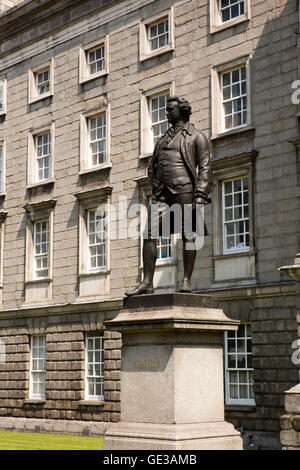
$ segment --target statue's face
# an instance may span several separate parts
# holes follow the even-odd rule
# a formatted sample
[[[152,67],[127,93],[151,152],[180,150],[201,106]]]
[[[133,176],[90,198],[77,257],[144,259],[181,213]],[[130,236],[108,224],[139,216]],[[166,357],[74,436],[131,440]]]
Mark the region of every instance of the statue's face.
[[[167,103],[166,111],[166,115],[169,122],[170,123],[173,125],[180,121],[181,117],[181,116],[178,104],[176,101],[172,101]]]

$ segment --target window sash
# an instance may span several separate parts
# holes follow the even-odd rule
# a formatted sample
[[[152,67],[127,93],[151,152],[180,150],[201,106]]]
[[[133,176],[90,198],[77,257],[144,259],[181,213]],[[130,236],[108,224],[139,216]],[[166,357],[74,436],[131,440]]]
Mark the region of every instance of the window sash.
[[[225,23],[237,17],[244,15],[245,11],[245,4],[244,0],[219,0],[219,9],[220,21],[221,23]]]
[[[107,147],[106,132],[106,115],[107,114],[103,113],[99,115],[92,117],[88,119],[88,144],[89,150],[88,154],[89,168],[91,168],[102,165],[106,162],[107,156],[107,152],[106,145]]]
[[[158,95],[153,96],[149,97],[149,110],[151,125],[150,131],[151,135],[151,140],[153,148],[151,149],[153,150],[157,142],[165,133],[168,130],[169,126],[168,120],[166,116],[166,112],[167,100],[170,94],[165,92]]]
[[[88,272],[103,270],[106,266],[106,216],[104,208],[97,208],[88,210],[87,215],[87,229],[88,251]]]
[[[86,57],[88,76],[93,75],[104,70],[105,68],[105,48],[104,44],[102,45],[97,47],[86,52]]]
[[[148,52],[152,52],[161,49],[169,44],[169,17],[164,17],[166,18],[161,18],[157,21],[148,25],[147,27],[148,37]]]
[[[96,399],[100,400],[104,399],[104,337],[100,336],[87,336],[86,341],[86,399]]]
[[[222,182],[222,216],[223,238],[223,253],[226,254],[236,252],[244,252],[250,250],[250,229],[249,206],[249,180],[247,176],[238,178],[230,180],[226,180]]]
[[[49,132],[35,136],[35,145],[36,167],[36,181],[38,182],[45,181],[50,179],[51,169],[51,138],[50,132]]]
[[[5,98],[4,94],[5,90],[4,82],[2,81],[0,81],[0,111],[1,113],[4,109],[5,105]]]
[[[158,239],[157,246],[157,260],[162,262],[167,260],[169,261],[172,257],[172,250],[171,237],[164,237],[160,236]]]
[[[34,271],[35,279],[39,279],[48,278],[49,274],[49,220],[42,220],[34,223]]]
[[[33,398],[45,398],[46,374],[46,336],[42,335],[36,336],[31,336],[31,355],[30,362],[31,366],[30,377],[30,396]]]
[[[50,90],[50,70],[48,67],[48,69],[38,72],[35,74],[36,84],[36,92],[37,96],[41,96],[49,92]]]
[[[252,337],[251,332],[251,326],[248,324],[241,324],[237,331],[225,331],[225,345],[224,349],[225,359],[225,384],[226,404],[244,404],[253,405],[255,404],[253,388],[253,373],[252,360],[251,341]]]
[[[246,66],[244,66],[221,74],[221,90],[222,112],[223,131],[224,131],[241,127],[247,125],[248,110],[247,95],[247,73]]]

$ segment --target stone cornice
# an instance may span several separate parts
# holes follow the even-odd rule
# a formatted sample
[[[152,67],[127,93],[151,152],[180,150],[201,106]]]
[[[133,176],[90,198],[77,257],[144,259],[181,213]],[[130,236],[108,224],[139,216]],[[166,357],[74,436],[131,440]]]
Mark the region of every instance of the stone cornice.
[[[68,24],[78,21],[83,17],[92,13],[98,10],[106,8],[109,5],[123,0],[99,0],[96,5],[93,0],[85,0],[85,3],[81,0],[31,0],[23,2],[4,12],[0,16],[0,43],[7,40],[12,37],[19,35],[21,40],[19,46],[23,46],[27,43],[40,39],[46,35],[60,29]],[[2,47],[0,55],[12,52],[16,47],[10,47],[9,51]],[[55,18],[55,23],[49,21],[51,17]],[[37,26],[43,23],[43,28]],[[29,29],[34,33],[28,34]]]
[[[63,315],[68,314],[68,315],[103,311],[108,312],[118,310],[123,307],[123,297],[118,299],[116,299],[82,303],[78,302],[70,304],[62,304],[33,307],[26,307],[11,309],[0,310],[0,325],[2,320],[10,318],[35,317],[54,315]]]
[[[113,186],[107,185],[105,186],[99,187],[74,193],[74,196],[81,202],[89,201],[95,199],[102,198],[106,198],[110,195],[111,195],[113,188]]]
[[[46,199],[48,200],[44,200],[36,202],[31,202],[24,205],[24,209],[29,213],[46,211],[54,209],[54,208],[56,204],[56,200],[52,199]]]
[[[229,167],[238,165],[248,163],[248,164],[254,161],[258,154],[258,151],[253,149],[253,150],[246,152],[241,152],[236,154],[219,157],[212,159],[212,162],[211,162],[213,170],[223,169]]]

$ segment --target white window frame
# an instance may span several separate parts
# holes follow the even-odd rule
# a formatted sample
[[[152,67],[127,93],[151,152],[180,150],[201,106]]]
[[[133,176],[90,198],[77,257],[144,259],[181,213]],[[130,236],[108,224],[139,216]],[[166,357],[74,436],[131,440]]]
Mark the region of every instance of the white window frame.
[[[162,86],[148,91],[143,93],[141,97],[141,141],[140,158],[147,158],[153,153],[154,147],[153,130],[153,126],[151,114],[152,109],[151,108],[152,99],[164,95],[175,96],[175,81],[170,83]],[[167,117],[165,121],[167,123]]]
[[[251,382],[250,378],[254,369],[248,366],[248,357],[252,355],[252,350],[248,351],[247,339],[252,340],[252,335],[247,336],[250,328],[250,323],[240,323],[244,330],[243,336],[238,336],[239,331],[224,332],[224,349],[225,381],[225,404],[230,405],[241,405],[255,406],[255,401],[252,388],[252,394],[250,392],[249,387],[253,386],[253,379]],[[232,398],[230,394],[230,385],[237,385],[238,394],[239,394],[241,385],[247,386],[247,398]],[[238,357],[241,357],[245,355],[245,367],[238,367]],[[243,339],[245,354],[242,352],[238,353],[238,348],[237,341],[242,342]],[[229,356],[232,355],[235,359],[236,367],[229,367]],[[235,349],[233,353],[228,350],[228,345],[230,341],[235,343]],[[240,381],[240,373],[243,373],[247,375],[247,379],[244,383]],[[237,381],[235,382],[230,381],[230,373],[236,373]],[[253,395],[253,398],[249,396]]]
[[[225,286],[234,279],[235,284],[244,285],[253,282],[256,278],[256,259],[255,242],[254,219],[254,165],[258,152],[254,150],[243,153],[238,153],[229,157],[220,158],[212,161],[212,167],[214,179],[216,186],[212,194],[213,220],[213,249],[214,279],[218,287]],[[231,252],[224,255],[222,215],[222,183],[226,180],[232,180],[236,178],[244,178],[248,177],[249,205],[249,237],[250,249],[246,251]]]
[[[7,80],[5,79],[0,79],[0,88],[2,88],[2,106],[0,109],[0,116],[2,116],[6,114],[7,108]],[[0,102],[1,104],[1,99]]]
[[[38,134],[34,136],[35,144],[35,183],[42,183],[50,179],[51,177],[51,132],[49,131],[43,132],[45,133]],[[44,153],[44,147],[48,147],[48,152]],[[49,162],[48,166],[44,165],[47,158]],[[47,142],[43,141],[45,136],[48,136]],[[43,173],[48,172],[48,177],[45,177]],[[43,174],[43,178],[39,176],[41,170]],[[42,161],[42,166],[40,169],[39,164]],[[40,145],[39,140],[42,139],[42,143]],[[41,149],[42,153],[38,150]]]
[[[108,104],[107,106],[99,109],[90,113],[80,115],[80,174],[83,174],[111,167],[110,144],[110,107]],[[106,157],[103,163],[95,165],[91,165],[90,134],[90,123],[92,119],[96,118],[101,115],[105,115],[106,127],[105,145],[105,149]]]
[[[248,121],[247,118],[248,111],[247,100],[247,70],[246,65],[228,71],[220,73],[220,84],[221,96],[222,106],[221,104],[222,122],[223,126],[222,131],[226,132],[241,128],[246,126]],[[245,120],[244,119],[243,113],[246,113],[246,120],[240,124],[235,126],[234,124],[230,127],[226,127],[226,116],[231,116],[231,120],[234,120],[234,114],[241,114],[241,121]],[[225,88],[229,89],[231,94],[234,86],[237,85],[241,88],[241,93],[235,97],[231,96],[227,99],[224,99],[224,90]],[[239,100],[241,104],[241,110],[237,112],[233,111],[229,114],[225,114],[225,106],[231,102],[231,108],[234,108],[234,104]],[[232,82],[232,74],[237,71],[239,72],[239,82]],[[230,75],[230,85],[224,85],[224,75]],[[241,70],[245,70],[246,74],[246,78],[242,79]],[[243,82],[246,82],[246,90],[242,93],[242,86]],[[244,107],[244,99],[246,99],[246,107]]]
[[[29,70],[29,86],[28,99],[30,105],[36,102],[53,96],[54,92],[54,57],[52,59],[45,63],[33,68]],[[38,88],[37,79],[38,75],[46,71],[49,70],[49,89],[47,92],[40,94],[38,92]]]
[[[6,144],[4,140],[3,140],[1,141],[0,142],[0,195],[5,195],[6,193]]]
[[[160,236],[157,242],[157,263],[162,264],[163,264],[172,260],[172,252],[173,248],[172,241],[172,235],[169,237],[164,237]],[[164,251],[168,254],[164,257],[161,256]]]
[[[212,138],[215,138],[221,135],[226,135],[235,132],[246,130],[251,127],[251,79],[250,56],[239,59],[228,64],[220,65],[212,69],[211,75],[212,91]],[[242,68],[242,67],[246,67],[246,81],[247,79],[246,88],[247,110],[247,120],[244,124],[234,127],[226,129],[225,126],[225,122],[223,105],[222,84],[222,78],[223,74]]]
[[[46,400],[46,356],[47,346],[46,335],[31,335],[30,354],[30,372],[29,395],[29,399],[35,399]],[[34,374],[43,379],[36,382],[43,384],[44,388],[44,393],[34,393],[33,390],[35,381],[34,378]],[[43,361],[45,366],[41,369],[33,369],[33,360]],[[37,358],[34,358],[34,351],[37,347],[38,351],[40,348],[43,352],[43,354]],[[38,346],[34,345],[35,340],[39,339],[44,338],[43,344]]]
[[[85,399],[87,400],[104,401],[104,336],[96,335],[86,335],[85,350]],[[101,385],[100,386],[102,389],[102,393],[98,394],[89,394],[89,379],[98,379]],[[89,375],[88,367],[90,363],[88,355],[89,352],[91,352],[93,356],[93,360],[91,363],[93,366],[93,374]],[[91,340],[93,344],[93,347],[98,339],[100,343],[100,349],[95,349],[94,347],[91,349],[88,348],[88,344]],[[100,361],[94,361],[95,357],[95,353],[99,351],[100,355]],[[100,374],[98,375],[95,370],[95,364],[99,364]]]
[[[5,223],[5,222],[7,215],[7,211],[3,210],[0,210],[0,304],[2,304],[3,278],[3,265],[4,245]]]
[[[150,18],[144,19],[140,21],[139,32],[139,41],[140,61],[143,61],[161,54],[174,50],[175,46],[174,31],[174,17],[173,6],[169,9],[155,15]],[[156,25],[165,19],[169,20],[168,21],[168,43],[164,46],[157,49],[151,51],[149,45],[149,30],[150,26]]]
[[[107,163],[107,132],[106,113],[104,112],[95,116],[94,116],[87,119],[88,135],[88,168],[90,169],[104,165]],[[93,164],[92,159],[93,161],[93,155],[92,146],[94,145],[98,146],[99,143],[104,143],[103,162]],[[92,139],[91,134],[96,131],[100,128],[104,135],[99,138]],[[97,126],[92,128],[92,122],[97,122],[98,119],[101,119],[102,122],[100,127]],[[97,160],[98,158],[98,152],[97,154]]]
[[[87,242],[87,257],[88,261],[87,266],[88,272],[97,272],[101,271],[106,270],[107,262],[107,251],[106,253],[107,247],[107,220],[106,222],[107,212],[106,207],[103,205],[95,208],[87,209],[86,214],[86,220]],[[101,233],[104,233],[103,241],[100,237],[100,242],[91,243],[90,240],[91,233],[90,232],[90,226],[91,222],[90,217],[92,212],[94,212],[96,217],[97,213],[101,213],[101,219],[104,220],[104,227],[101,226]],[[104,254],[98,256],[104,256],[104,263],[101,265],[91,266],[91,258],[95,256],[91,254],[91,249],[99,247],[104,247]],[[96,237],[98,232],[95,232]],[[102,224],[102,222],[99,223]]]
[[[249,184],[249,179],[247,175],[233,178],[229,178],[222,181],[222,222],[223,244],[223,254],[229,254],[245,252],[250,251],[250,217]],[[226,210],[232,209],[233,214],[238,207],[241,207],[243,214],[247,206],[248,216],[243,215],[243,217],[239,219],[234,218],[229,221],[236,227],[236,224],[240,222],[244,224],[248,221],[248,231],[245,230],[239,234],[245,237],[247,233],[249,240],[249,245],[239,247],[235,246],[231,249],[227,248],[227,230],[226,226],[230,223],[226,219]],[[234,181],[244,181],[244,179],[248,179],[248,186],[247,190],[248,198],[248,203],[244,205],[243,200],[241,205],[235,205],[234,201],[234,197],[238,192],[234,192]],[[233,193],[225,194],[225,183],[233,183]],[[225,205],[225,198],[231,196],[232,202],[233,205],[229,207]],[[241,192],[243,199],[244,191],[244,187],[242,182],[243,187]],[[235,229],[234,231],[233,238],[236,238]]]
[[[109,72],[109,35],[107,35],[100,40],[96,41],[97,42],[90,43],[80,48],[79,55],[79,83],[82,84],[91,80],[107,75]],[[94,51],[102,47],[104,48],[104,68],[94,73],[90,73],[89,69],[88,56],[89,53]]]
[[[34,266],[34,280],[49,279],[49,221],[47,218],[42,220],[38,220],[33,223],[33,238],[34,260],[33,262]],[[45,258],[47,261],[46,265],[42,268],[38,267],[40,260],[42,263]],[[37,243],[37,236],[42,237],[40,236],[45,236],[47,240],[41,240]],[[46,275],[40,276],[39,277],[38,273],[46,270]],[[46,251],[39,251],[38,248],[42,250],[44,245],[46,246]],[[37,233],[37,227],[40,226],[41,230]],[[43,225],[46,224],[46,230],[43,230]]]
[[[27,187],[37,186],[54,182],[54,160],[55,138],[55,126],[53,122],[52,124],[44,128],[36,130],[35,132],[29,132],[28,137],[28,160],[27,164],[28,168],[27,173]],[[50,138],[49,142],[50,148],[49,160],[50,158],[49,174],[49,178],[38,180],[38,160],[39,158],[37,152],[37,139],[41,136],[46,134],[50,134]]]
[[[228,28],[249,20],[251,17],[251,4],[250,0],[244,0],[244,13],[238,16],[224,22],[222,20],[220,5],[220,0],[210,0],[210,33],[213,34]]]

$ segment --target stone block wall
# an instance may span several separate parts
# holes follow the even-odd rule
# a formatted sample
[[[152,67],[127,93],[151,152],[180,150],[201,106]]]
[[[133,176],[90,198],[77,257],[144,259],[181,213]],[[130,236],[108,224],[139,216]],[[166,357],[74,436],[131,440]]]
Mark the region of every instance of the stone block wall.
[[[90,313],[88,314],[50,315],[46,317],[16,319],[0,321],[0,338],[5,347],[5,363],[0,363],[0,417],[86,421],[105,422],[118,421],[120,417],[120,357],[121,340],[119,333],[104,331],[103,322],[105,314]],[[104,402],[91,403],[85,400],[85,333],[99,333],[104,336]],[[46,401],[29,399],[30,349],[30,336],[38,334],[46,335]]]

